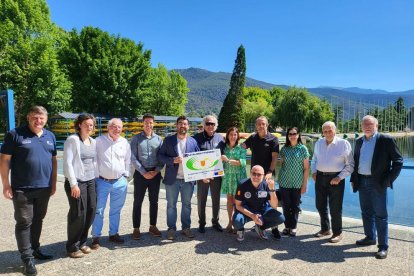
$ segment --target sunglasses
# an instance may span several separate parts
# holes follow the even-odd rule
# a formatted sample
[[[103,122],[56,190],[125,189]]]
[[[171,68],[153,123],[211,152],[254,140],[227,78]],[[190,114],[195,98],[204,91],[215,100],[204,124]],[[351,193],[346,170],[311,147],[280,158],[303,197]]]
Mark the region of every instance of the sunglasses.
[[[299,133],[288,133],[288,136],[294,136],[298,134]]]
[[[213,122],[206,122],[205,125],[208,126],[214,126],[217,125]]]
[[[250,174],[254,177],[260,177],[264,175],[265,174],[262,174],[253,172]]]

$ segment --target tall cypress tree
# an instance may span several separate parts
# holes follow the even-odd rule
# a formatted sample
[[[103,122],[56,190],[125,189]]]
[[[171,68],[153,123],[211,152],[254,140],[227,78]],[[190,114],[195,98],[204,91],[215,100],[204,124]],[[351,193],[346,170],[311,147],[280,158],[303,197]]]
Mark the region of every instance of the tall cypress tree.
[[[235,61],[234,69],[231,77],[230,88],[228,93],[225,99],[218,118],[219,124],[218,131],[225,132],[228,128],[236,126],[240,131],[244,130],[243,102],[243,90],[245,85],[246,71],[245,49],[241,44],[237,52],[237,57]]]

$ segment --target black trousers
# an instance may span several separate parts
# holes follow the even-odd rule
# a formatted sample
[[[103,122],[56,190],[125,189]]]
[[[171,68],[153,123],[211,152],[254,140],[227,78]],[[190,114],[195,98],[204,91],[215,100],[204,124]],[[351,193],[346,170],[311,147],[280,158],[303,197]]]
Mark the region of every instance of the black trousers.
[[[335,175],[324,175],[318,172],[316,177],[315,190],[316,207],[318,211],[320,216],[321,230],[326,231],[330,229],[330,223],[328,213],[328,203],[329,205],[329,210],[332,222],[332,230],[334,235],[342,234],[342,209],[344,193],[345,186],[345,182],[344,178],[338,185],[331,185],[330,181],[337,176]]]
[[[38,188],[34,189],[13,190],[13,194],[14,216],[16,221],[15,230],[15,235],[19,252],[20,252],[22,260],[33,258],[32,252],[40,247],[40,242],[39,242],[41,233],[43,220],[46,214],[51,191],[51,188]]]
[[[150,219],[150,225],[157,225],[158,206],[158,202],[160,186],[161,178],[161,173],[159,173],[152,179],[145,179],[139,172],[135,171],[134,176],[134,191],[133,214],[132,212],[133,220],[133,228],[140,228],[141,218],[141,213],[142,205],[145,195],[147,189],[148,189],[149,203],[150,203],[149,207]]]
[[[296,229],[298,221],[299,214],[301,210],[300,208],[301,198],[301,189],[293,188],[280,188],[282,204],[284,217],[285,217],[285,221],[284,223],[286,228],[292,229]]]
[[[86,245],[89,230],[94,220],[96,212],[96,204],[97,200],[95,179],[83,182],[78,181],[78,186],[80,190],[80,198],[75,198],[71,196],[71,190],[69,181],[65,179],[65,184],[64,186],[66,194],[68,198],[69,206],[69,211],[67,217],[67,232],[68,240],[66,244],[66,248],[67,252],[76,252],[82,247]]]
[[[208,183],[205,183],[201,180],[197,181],[197,200],[198,208],[199,224],[204,226],[206,223],[206,206],[209,189],[210,189],[212,204],[212,223],[214,224],[218,223],[219,219],[220,202],[221,186],[222,181],[221,177],[216,177]]]

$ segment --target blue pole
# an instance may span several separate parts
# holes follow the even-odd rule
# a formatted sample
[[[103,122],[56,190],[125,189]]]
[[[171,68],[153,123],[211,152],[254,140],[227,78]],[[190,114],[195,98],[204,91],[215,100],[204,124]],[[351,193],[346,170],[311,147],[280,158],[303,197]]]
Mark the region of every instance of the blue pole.
[[[8,131],[9,131],[15,128],[15,119],[14,100],[14,94],[12,90],[8,89],[7,92],[6,96],[7,104],[6,113],[7,111],[7,119]]]

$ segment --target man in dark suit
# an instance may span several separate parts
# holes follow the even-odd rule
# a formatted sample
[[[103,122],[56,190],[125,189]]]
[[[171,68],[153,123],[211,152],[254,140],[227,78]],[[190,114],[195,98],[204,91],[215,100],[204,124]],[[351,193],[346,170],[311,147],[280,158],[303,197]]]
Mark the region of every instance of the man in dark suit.
[[[188,135],[189,125],[189,120],[184,116],[177,117],[177,133],[174,135],[166,137],[158,153],[158,158],[162,163],[166,165],[164,181],[166,191],[167,207],[167,224],[168,228],[167,235],[167,239],[171,240],[175,239],[177,212],[177,207],[178,196],[181,192],[181,197],[182,205],[181,212],[182,234],[189,238],[193,238],[194,236],[190,228],[191,224],[191,199],[194,189],[195,181],[185,182],[184,178],[183,163],[182,165],[183,159],[185,153],[188,153],[200,151],[196,140]]]
[[[378,235],[378,251],[375,255],[377,259],[386,259],[388,252],[388,218],[386,202],[387,202],[387,187],[393,188],[393,183],[400,173],[403,163],[403,159],[397,146],[395,140],[391,137],[378,133],[378,121],[374,116],[367,115],[362,120],[362,129],[365,135],[356,141],[354,153],[355,167],[351,180],[354,192],[359,191],[359,196],[365,237],[355,243],[360,246],[376,245],[376,235]]]

